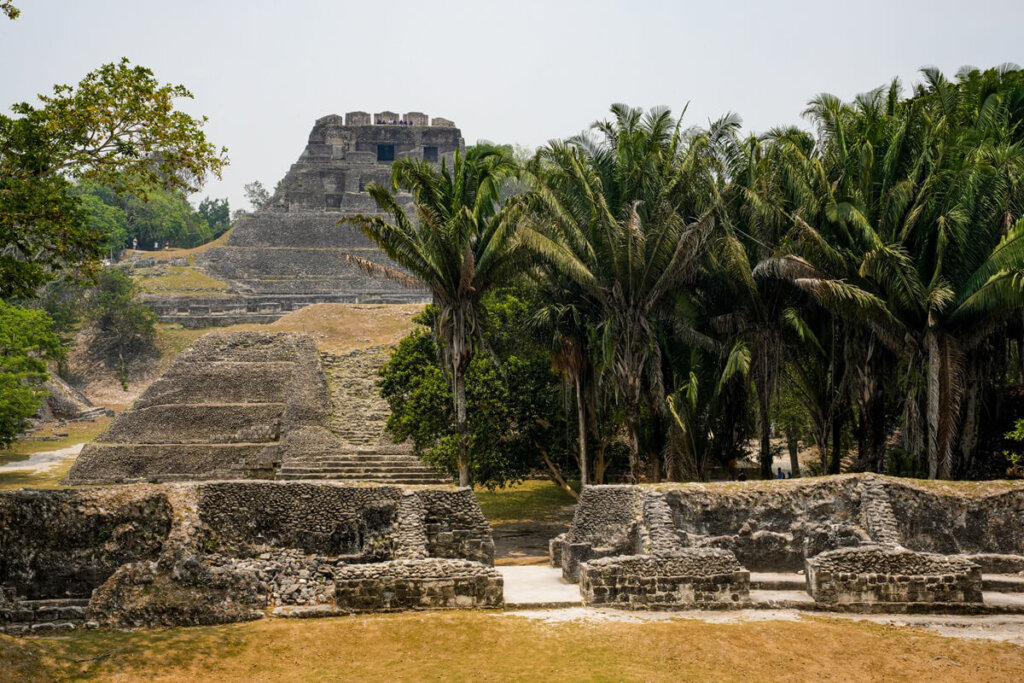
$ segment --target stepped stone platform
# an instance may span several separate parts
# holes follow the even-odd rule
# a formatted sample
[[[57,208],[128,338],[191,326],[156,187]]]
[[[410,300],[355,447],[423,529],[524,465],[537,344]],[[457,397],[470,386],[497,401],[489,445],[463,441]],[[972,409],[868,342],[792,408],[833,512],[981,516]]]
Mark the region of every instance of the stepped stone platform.
[[[303,479],[321,479],[431,484],[451,482],[416,458],[408,444],[395,444],[386,433],[386,424],[390,412],[376,385],[377,369],[387,360],[390,350],[386,345],[353,351],[342,355],[321,352],[322,362],[331,392],[332,410],[329,428],[340,444],[337,450],[327,455],[311,453],[297,455],[286,460],[277,476],[280,480]]]
[[[179,355],[168,371],[148,388],[129,410],[119,416],[94,442],[85,446],[66,478],[69,484],[100,484],[246,478],[251,479],[372,481],[397,484],[442,484],[450,481],[416,459],[407,446],[394,445],[384,433],[389,410],[375,387],[376,370],[387,357],[388,347],[378,347],[341,356],[319,353],[311,336],[297,334],[245,332],[205,335]]]
[[[221,295],[149,295],[146,300],[163,322],[178,322],[188,327],[271,321],[291,311],[316,303],[404,303],[428,301],[426,290],[410,289],[360,270],[348,257],[352,255],[393,266],[389,258],[372,242],[350,227],[337,225],[346,216],[377,213],[378,207],[364,189],[370,183],[389,184],[391,164],[395,159],[412,158],[439,165],[465,146],[459,129],[449,120],[412,112],[400,116],[392,112],[380,112],[372,119],[366,112],[351,112],[343,118],[334,114],[317,120],[300,157],[283,178],[268,206],[237,221],[226,244],[207,250],[196,263],[197,269],[229,285],[231,292]],[[411,195],[399,194],[399,203],[411,204]]]
[[[613,604],[646,609],[730,606],[745,603],[743,572],[751,571],[749,598],[754,606],[811,606],[817,609],[856,611],[989,613],[1024,612],[1024,602],[1015,591],[1024,589],[1024,482],[924,482],[873,475],[841,475],[797,480],[733,483],[587,487],[580,498],[570,530],[550,541],[550,562],[568,581],[580,582],[585,604]],[[743,571],[719,571],[715,582],[705,582],[703,600],[692,600],[692,589],[717,562]],[[679,562],[680,553],[721,552],[724,559]]]
[[[186,484],[141,484],[65,490],[24,490],[0,492],[0,631],[18,635],[104,626],[125,627],[213,624],[258,619],[281,607],[320,609],[320,613],[501,606],[502,578],[493,568],[494,547],[489,525],[470,489],[303,482],[218,481]]]

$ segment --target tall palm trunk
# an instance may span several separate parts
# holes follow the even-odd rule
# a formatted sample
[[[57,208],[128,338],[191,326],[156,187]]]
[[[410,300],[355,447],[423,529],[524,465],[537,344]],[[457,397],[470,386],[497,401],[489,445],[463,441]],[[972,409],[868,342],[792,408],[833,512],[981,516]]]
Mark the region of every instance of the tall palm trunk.
[[[640,461],[639,452],[639,412],[635,405],[628,405],[625,411],[625,419],[628,437],[630,476],[630,483],[635,484],[639,483],[639,465]]]
[[[452,345],[453,394],[455,406],[458,449],[457,461],[459,474],[459,487],[467,487],[471,485],[468,457],[469,453],[467,421],[465,376],[469,363],[469,351],[466,341],[466,323],[465,318],[461,311],[457,311],[455,315],[453,340]]]
[[[575,382],[576,403],[579,438],[579,454],[581,478],[581,487],[588,485],[588,460],[586,410],[583,401],[582,379],[580,373],[576,373]]]
[[[770,397],[767,382],[762,378],[757,384],[756,389],[758,398],[760,445],[759,461],[760,465],[760,474],[763,479],[772,479],[772,466],[773,460],[770,443]]]
[[[795,432],[787,431],[786,435],[788,451],[789,451],[791,470],[791,477],[796,478],[800,477],[799,446],[799,440]]]
[[[962,355],[958,346],[951,336],[935,330],[929,330],[925,335],[925,345],[928,358],[927,391],[928,455],[929,478],[949,479],[953,472],[953,445],[959,420],[960,406],[963,388],[961,363]]]

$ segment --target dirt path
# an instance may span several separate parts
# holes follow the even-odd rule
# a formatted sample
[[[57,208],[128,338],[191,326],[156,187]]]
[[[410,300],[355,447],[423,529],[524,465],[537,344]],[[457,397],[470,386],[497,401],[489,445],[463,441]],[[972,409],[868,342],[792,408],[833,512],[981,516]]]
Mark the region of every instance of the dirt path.
[[[68,460],[76,458],[85,444],[80,443],[68,447],[51,451],[39,452],[31,455],[25,460],[14,461],[0,466],[0,474],[17,472],[33,474],[45,473],[60,466]]]

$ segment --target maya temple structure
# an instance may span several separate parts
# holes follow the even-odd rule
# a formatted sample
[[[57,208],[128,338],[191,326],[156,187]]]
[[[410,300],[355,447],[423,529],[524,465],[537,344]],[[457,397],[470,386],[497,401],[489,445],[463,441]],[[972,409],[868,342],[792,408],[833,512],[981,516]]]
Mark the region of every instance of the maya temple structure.
[[[323,117],[315,122],[303,152],[285,175],[267,207],[237,221],[225,245],[209,249],[194,265],[197,269],[230,286],[227,292],[151,295],[146,301],[163,321],[198,327],[246,322],[269,322],[288,312],[315,303],[400,303],[426,301],[426,294],[368,274],[346,260],[346,253],[385,263],[389,259],[361,233],[338,222],[348,215],[377,212],[376,204],[364,190],[370,182],[389,183],[392,161],[403,158],[422,159],[439,165],[466,147],[460,131],[451,120],[415,112],[402,114],[386,111],[373,114],[358,112]]]

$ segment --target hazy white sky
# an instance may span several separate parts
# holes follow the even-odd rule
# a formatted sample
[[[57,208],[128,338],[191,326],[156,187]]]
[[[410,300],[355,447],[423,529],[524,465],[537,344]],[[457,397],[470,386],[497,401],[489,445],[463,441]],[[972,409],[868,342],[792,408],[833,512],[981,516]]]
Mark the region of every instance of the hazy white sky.
[[[272,187],[299,155],[316,117],[355,110],[421,111],[455,120],[469,144],[481,139],[534,146],[575,133],[606,114],[609,104],[621,101],[636,106],[668,105],[677,111],[690,101],[686,122],[699,125],[728,111],[738,112],[750,129],[761,131],[778,124],[797,123],[809,97],[826,90],[847,99],[899,76],[906,84],[916,80],[919,66],[936,65],[952,76],[961,65],[992,66],[1007,62],[1024,63],[1024,0],[750,1],[450,0],[15,0],[23,15],[16,21],[0,20],[0,108],[29,99],[59,82],[74,83],[93,68],[124,56],[153,69],[161,81],[185,84],[196,96],[184,109],[209,116],[209,139],[228,148],[231,161],[222,181],[211,181],[202,194],[230,197],[232,209],[245,208],[241,185],[255,178]]]

